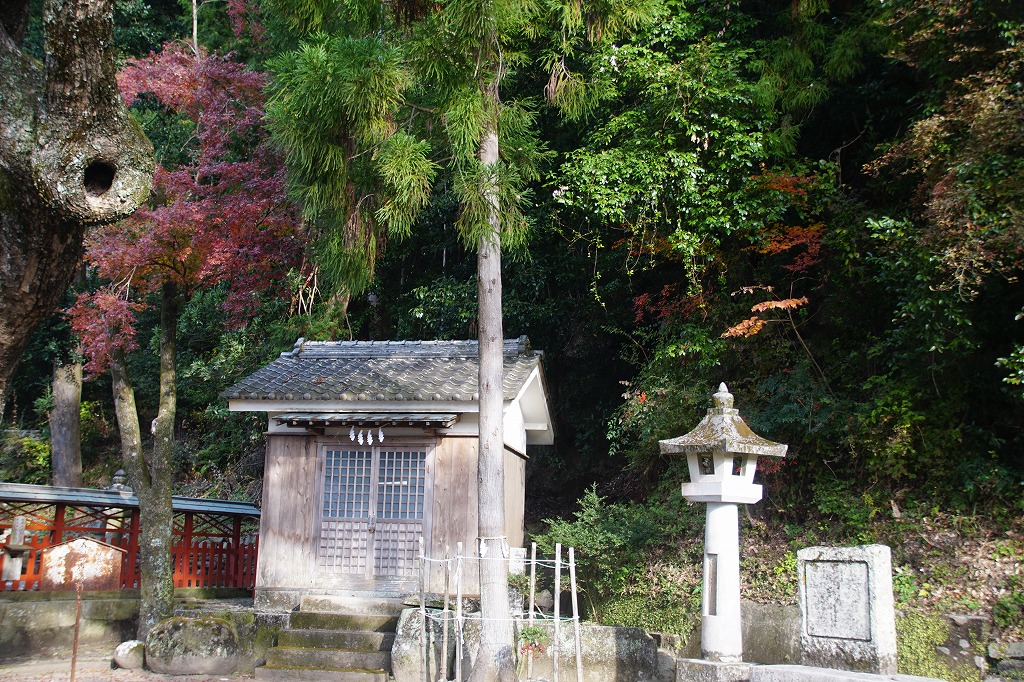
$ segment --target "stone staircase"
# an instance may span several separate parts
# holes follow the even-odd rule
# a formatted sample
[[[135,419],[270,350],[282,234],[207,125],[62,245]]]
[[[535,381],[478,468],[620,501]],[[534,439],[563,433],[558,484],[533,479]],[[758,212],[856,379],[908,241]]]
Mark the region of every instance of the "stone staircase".
[[[391,667],[391,651],[399,615],[403,607],[398,597],[336,596],[303,596],[298,611],[291,612],[288,627],[279,633],[277,645],[268,651],[266,663],[256,669],[255,679],[276,682],[387,682]]]

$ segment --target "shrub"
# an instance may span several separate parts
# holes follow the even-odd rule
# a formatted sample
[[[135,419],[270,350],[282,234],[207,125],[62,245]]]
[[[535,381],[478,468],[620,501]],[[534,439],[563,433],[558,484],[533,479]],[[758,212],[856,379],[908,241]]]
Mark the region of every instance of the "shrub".
[[[51,468],[49,443],[31,432],[21,431],[7,431],[0,441],[0,480],[12,482],[32,484],[46,484],[50,478]]]
[[[1007,581],[1008,594],[997,600],[993,606],[992,613],[993,619],[996,625],[1001,628],[1009,628],[1024,624],[1024,576],[1011,575]]]

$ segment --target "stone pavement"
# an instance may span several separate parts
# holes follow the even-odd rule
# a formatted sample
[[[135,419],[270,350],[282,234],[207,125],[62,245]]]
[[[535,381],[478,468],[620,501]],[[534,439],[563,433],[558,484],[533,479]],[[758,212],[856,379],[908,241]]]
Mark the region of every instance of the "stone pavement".
[[[84,654],[80,653],[76,665],[75,682],[227,682],[252,679],[243,675],[220,676],[188,675],[178,676],[160,675],[142,670],[111,669],[111,654],[90,653]],[[0,661],[0,682],[70,682],[71,658],[69,654],[66,658],[11,660]]]

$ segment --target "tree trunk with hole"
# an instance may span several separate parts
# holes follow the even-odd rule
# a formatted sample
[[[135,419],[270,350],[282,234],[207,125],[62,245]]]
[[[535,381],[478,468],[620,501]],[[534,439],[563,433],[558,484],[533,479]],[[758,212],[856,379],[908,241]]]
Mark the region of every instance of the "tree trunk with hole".
[[[82,487],[81,429],[80,418],[81,409],[82,369],[82,362],[72,362],[64,365],[55,364],[52,386],[53,406],[49,415],[53,484],[57,486]]]
[[[6,0],[0,4],[0,244],[4,245],[0,258],[0,416],[9,379],[36,326],[51,313],[70,282],[81,259],[84,230],[90,225],[112,222],[130,215],[149,195],[154,167],[153,148],[124,106],[117,89],[112,15],[114,0],[43,0],[46,63],[41,63],[21,51],[31,0]]]
[[[507,562],[501,560],[505,544],[504,492],[503,385],[503,341],[500,224],[498,211],[497,178],[492,176],[487,190],[490,207],[490,230],[480,238],[478,245],[479,430],[478,483],[478,516],[481,558],[480,562],[481,636],[479,654],[469,677],[472,682],[512,681],[516,679],[512,628],[508,594]],[[496,167],[500,158],[496,126],[492,121],[485,130],[477,158],[485,167]],[[497,84],[484,90],[493,105],[493,111],[497,111]]]
[[[148,457],[143,448],[133,388],[122,351],[111,352],[111,373],[125,469],[131,485],[139,499],[140,515],[139,559],[140,563],[140,607],[137,636],[142,641],[157,622],[173,615],[173,569],[171,551],[173,521],[172,494],[173,448],[176,405],[175,371],[178,294],[174,284],[164,283],[161,293],[160,389],[158,412],[152,426],[154,441]]]

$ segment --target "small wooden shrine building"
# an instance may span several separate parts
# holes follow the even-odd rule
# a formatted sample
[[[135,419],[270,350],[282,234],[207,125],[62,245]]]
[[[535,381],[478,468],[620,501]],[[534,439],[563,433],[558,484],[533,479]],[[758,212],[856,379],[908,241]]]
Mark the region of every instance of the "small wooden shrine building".
[[[265,411],[269,416],[255,604],[262,610],[291,610],[303,594],[342,595],[365,592],[393,596],[416,588],[420,536],[429,557],[442,558],[462,541],[465,555],[475,552],[477,526],[478,345],[476,341],[361,341],[315,342],[298,339],[293,349],[224,392],[232,411]],[[532,444],[552,444],[553,434],[539,352],[531,349],[525,337],[504,342],[505,531],[509,547],[522,546],[526,448]],[[440,591],[440,571],[433,571],[430,589]],[[467,575],[467,592],[475,590],[475,578]]]

